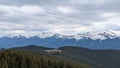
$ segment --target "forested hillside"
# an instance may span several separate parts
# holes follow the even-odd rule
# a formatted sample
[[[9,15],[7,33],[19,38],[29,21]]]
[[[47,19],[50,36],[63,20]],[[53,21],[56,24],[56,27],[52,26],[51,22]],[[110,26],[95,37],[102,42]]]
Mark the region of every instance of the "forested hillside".
[[[81,65],[72,63],[72,62],[61,60],[60,59],[56,60],[54,58],[54,60],[49,58],[49,57],[42,56],[34,55],[32,53],[24,51],[12,50],[7,50],[0,52],[0,68],[88,68],[88,67]]]

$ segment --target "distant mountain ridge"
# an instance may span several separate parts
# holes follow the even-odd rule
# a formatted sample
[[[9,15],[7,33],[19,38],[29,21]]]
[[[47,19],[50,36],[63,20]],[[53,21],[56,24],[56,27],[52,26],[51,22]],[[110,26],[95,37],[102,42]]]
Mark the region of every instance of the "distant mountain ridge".
[[[20,35],[16,36],[8,36],[0,37],[0,44],[1,44],[0,48],[5,48],[16,47],[28,45],[38,45],[47,47],[51,47],[54,48],[68,45],[71,46],[79,46],[87,48],[96,49],[120,49],[120,34],[119,32],[111,31],[107,31],[109,30],[101,32],[95,33],[91,33],[89,32],[84,34],[70,35],[55,34],[51,33],[42,33],[38,35],[34,36],[30,36],[28,37]]]
[[[17,47],[10,48],[10,49],[23,50],[35,51],[44,50],[49,50],[54,48],[49,48],[41,46],[31,45],[27,45],[29,46]]]
[[[13,36],[15,35],[2,36],[4,37],[13,38],[17,37],[15,38],[19,38],[24,37],[22,38],[26,37],[24,38],[38,37],[42,39],[48,38],[51,37],[59,38],[64,39],[74,39],[78,40],[85,39],[89,39],[87,38],[94,40],[102,40],[109,39],[120,38],[120,32],[116,31],[108,30],[100,32],[93,32],[81,33],[73,35],[71,35],[67,34],[69,35],[65,34],[66,35],[57,33],[56,34],[52,33],[47,32],[49,33],[45,32],[41,33],[38,35],[29,36],[19,35]],[[2,37],[1,36],[1,38],[2,38]]]

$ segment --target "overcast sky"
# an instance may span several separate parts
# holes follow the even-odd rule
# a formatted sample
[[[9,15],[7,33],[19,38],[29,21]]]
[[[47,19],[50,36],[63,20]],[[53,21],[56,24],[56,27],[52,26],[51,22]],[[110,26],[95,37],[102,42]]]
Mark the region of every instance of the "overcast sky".
[[[119,31],[120,29],[120,0],[0,0],[0,34],[1,36],[6,35],[34,35],[38,34],[42,32],[49,32],[67,34],[72,34],[88,32],[95,32],[99,31],[110,30]]]

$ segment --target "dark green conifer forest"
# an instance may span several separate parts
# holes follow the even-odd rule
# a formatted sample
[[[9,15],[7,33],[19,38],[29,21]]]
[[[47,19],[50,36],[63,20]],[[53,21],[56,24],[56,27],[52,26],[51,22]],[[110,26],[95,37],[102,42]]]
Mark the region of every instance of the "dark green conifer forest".
[[[32,53],[23,51],[11,50],[4,50],[6,51],[1,51],[0,54],[0,68],[87,68],[82,65],[76,64],[75,64],[71,62],[63,60],[58,60],[60,59],[57,60],[53,59],[49,59],[48,57],[33,55]]]

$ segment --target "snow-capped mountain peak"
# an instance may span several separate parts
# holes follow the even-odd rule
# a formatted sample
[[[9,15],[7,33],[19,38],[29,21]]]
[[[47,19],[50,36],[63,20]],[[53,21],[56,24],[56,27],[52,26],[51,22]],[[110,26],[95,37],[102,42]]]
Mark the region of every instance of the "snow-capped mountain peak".
[[[81,33],[74,35],[67,35],[56,33],[57,34],[46,32],[41,33],[38,35],[34,35],[42,39],[50,37],[58,38],[63,39],[74,39],[78,40],[85,39],[100,40],[110,39],[119,38],[120,38],[120,32],[116,31],[108,30],[100,32],[89,32],[81,34]],[[12,35],[7,35],[9,36],[4,36],[7,37],[11,38],[18,37],[16,38],[24,37],[29,38],[34,36],[28,36],[30,37],[21,35],[16,36]]]
[[[94,32],[86,32],[88,33],[74,35],[73,38],[75,38],[76,40],[85,39],[83,38],[89,39],[87,38],[94,40],[102,40],[109,39],[113,39],[118,37],[119,39],[120,35],[120,32],[116,32],[111,30],[105,30],[107,31],[97,32],[92,33]]]
[[[109,39],[113,39],[117,37],[120,37],[118,36],[117,36],[116,32],[109,30],[107,30],[105,31],[92,33],[87,33],[87,37],[86,35],[85,37],[95,40],[102,40]]]

